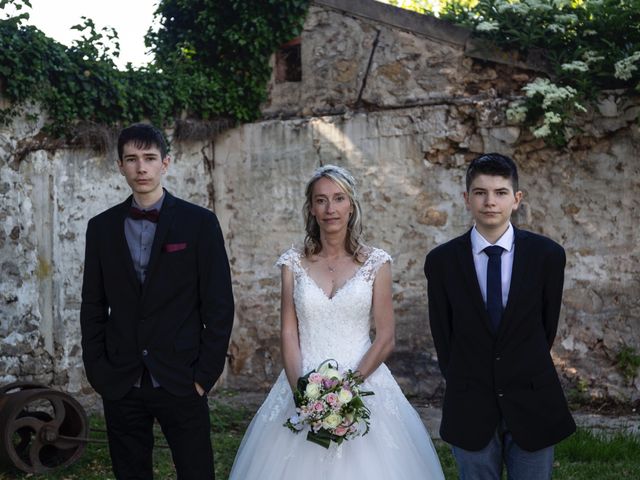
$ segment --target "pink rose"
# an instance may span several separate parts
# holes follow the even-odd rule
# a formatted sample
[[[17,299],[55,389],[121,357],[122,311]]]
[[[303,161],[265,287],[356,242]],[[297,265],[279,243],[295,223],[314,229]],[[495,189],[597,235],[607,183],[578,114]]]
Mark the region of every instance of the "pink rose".
[[[325,397],[326,402],[330,405],[333,406],[337,405],[339,402],[339,398],[337,394],[332,392],[332,393],[327,394]]]
[[[316,384],[321,384],[323,379],[323,376],[320,374],[315,372],[309,375],[309,382]]]
[[[322,402],[321,401],[317,401],[313,404],[312,408],[314,411],[319,412],[323,411],[324,410],[324,406]]]
[[[336,435],[339,436],[343,436],[348,432],[348,428],[343,426],[339,426],[332,432]]]

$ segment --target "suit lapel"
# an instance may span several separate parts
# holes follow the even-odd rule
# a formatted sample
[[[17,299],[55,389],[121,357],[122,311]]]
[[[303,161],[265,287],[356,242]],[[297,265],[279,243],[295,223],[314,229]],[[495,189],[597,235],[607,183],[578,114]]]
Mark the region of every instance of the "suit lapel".
[[[464,282],[469,293],[470,291],[471,302],[477,310],[487,329],[491,332],[491,328],[490,321],[478,282],[477,275],[473,258],[470,233],[471,229],[465,234],[458,238],[457,250],[458,260],[460,265]]]
[[[514,254],[511,279],[508,298],[499,331],[503,330],[505,326],[511,319],[512,313],[519,298],[525,276],[523,272],[530,271],[528,264],[532,257],[526,255],[526,242],[527,232],[514,228]]]
[[[125,234],[125,222],[132,200],[132,196],[131,196],[118,206],[117,214],[115,218],[116,225],[113,231],[118,233],[116,241],[119,256],[122,260],[127,271],[128,276],[137,292],[140,294],[141,286],[135,271],[130,249]]]
[[[145,281],[142,287],[142,296],[144,297],[157,265],[158,259],[162,246],[165,242],[166,236],[173,222],[176,208],[176,199],[169,192],[165,190],[165,197],[163,201],[151,251]]]

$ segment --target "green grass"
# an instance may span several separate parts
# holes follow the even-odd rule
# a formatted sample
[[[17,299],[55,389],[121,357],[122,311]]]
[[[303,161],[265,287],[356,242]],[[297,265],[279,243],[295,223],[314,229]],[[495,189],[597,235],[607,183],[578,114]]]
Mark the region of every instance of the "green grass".
[[[578,430],[578,432],[558,445],[556,449],[556,459],[553,478],[571,480],[595,479],[602,480],[640,479],[640,437],[622,433],[617,433],[607,436],[594,434],[586,430]]]
[[[227,478],[245,429],[254,413],[244,408],[234,408],[222,403],[214,402],[211,404],[212,440],[214,448],[216,479],[223,480]],[[0,466],[0,480],[21,480],[25,479],[36,480],[42,478],[54,480],[114,480],[107,444],[90,443],[79,460],[68,468],[60,469],[45,475],[26,474],[16,470]],[[176,476],[169,450],[158,446],[166,443],[158,425],[153,428],[157,446],[154,450],[154,477],[158,480],[175,480]],[[106,439],[104,420],[101,416],[95,415],[90,418],[91,437],[101,440]]]
[[[598,435],[586,430],[579,430],[576,434],[567,439],[556,447],[553,480],[615,480],[640,478],[640,437],[621,433],[616,433],[608,436]],[[211,406],[212,438],[214,447],[217,479],[222,480],[227,478],[244,431],[254,413],[245,407],[230,406],[226,401],[223,403],[214,401]],[[79,461],[70,467],[43,476],[39,476],[4,470],[0,466],[0,480],[15,480],[45,478],[53,480],[110,480],[114,478],[111,472],[108,450],[105,444],[90,444]],[[156,448],[154,452],[154,462],[155,478],[159,480],[175,480],[175,474],[168,449]],[[447,480],[457,479],[456,466],[449,445],[437,440],[435,444]],[[103,438],[105,434],[99,431],[104,429],[104,422],[100,416],[92,416],[91,421],[92,437]],[[158,427],[156,432],[157,444],[165,444]]]
[[[611,480],[640,479],[640,437],[622,433],[617,433],[610,435],[595,434],[588,430],[580,429],[576,433],[556,446],[553,476],[554,480]],[[447,480],[454,480],[458,478],[455,461],[451,452],[450,446],[440,441],[435,441],[436,447]],[[507,478],[505,473],[502,478]]]

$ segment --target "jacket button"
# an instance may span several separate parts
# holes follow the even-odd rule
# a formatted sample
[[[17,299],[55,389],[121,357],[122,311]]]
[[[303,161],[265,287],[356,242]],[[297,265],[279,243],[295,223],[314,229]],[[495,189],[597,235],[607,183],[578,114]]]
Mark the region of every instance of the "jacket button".
[[[146,349],[145,349],[142,351],[142,355],[145,356],[149,355],[148,354],[148,350]]]

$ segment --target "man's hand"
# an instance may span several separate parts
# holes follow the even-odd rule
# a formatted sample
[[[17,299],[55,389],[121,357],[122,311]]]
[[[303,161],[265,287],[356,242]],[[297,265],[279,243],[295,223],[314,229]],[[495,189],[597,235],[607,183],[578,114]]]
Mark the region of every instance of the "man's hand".
[[[195,388],[198,394],[198,395],[202,396],[205,394],[205,390],[203,388],[199,383],[195,382],[194,381]]]

